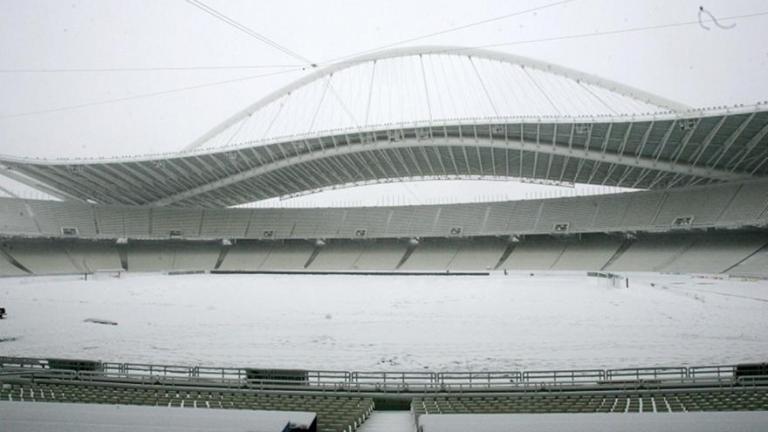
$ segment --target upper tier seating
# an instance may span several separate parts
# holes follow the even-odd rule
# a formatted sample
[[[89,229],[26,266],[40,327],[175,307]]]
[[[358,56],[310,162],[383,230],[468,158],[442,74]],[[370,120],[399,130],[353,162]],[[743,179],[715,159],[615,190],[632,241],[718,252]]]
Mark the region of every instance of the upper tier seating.
[[[768,224],[768,179],[743,183],[699,186],[663,191],[649,191],[593,196],[470,204],[348,208],[240,209],[158,208],[102,206],[84,203],[25,200],[12,198],[0,198],[0,235],[9,236],[17,235],[51,237],[164,239],[172,237],[193,238],[274,239],[448,237],[569,233],[647,231],[655,232],[677,229],[738,226],[743,225],[764,226]]]

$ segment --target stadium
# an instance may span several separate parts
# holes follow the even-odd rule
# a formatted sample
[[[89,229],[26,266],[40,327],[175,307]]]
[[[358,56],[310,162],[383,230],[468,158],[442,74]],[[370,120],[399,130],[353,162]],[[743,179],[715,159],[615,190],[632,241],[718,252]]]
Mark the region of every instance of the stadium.
[[[44,158],[0,154],[0,177],[45,196],[27,199],[3,187],[0,205],[0,333],[0,430],[243,430],[273,431],[646,430],[761,430],[768,422],[768,339],[765,335],[768,276],[768,101],[730,106],[694,107],[597,75],[500,50],[452,45],[428,45],[378,50],[307,68],[299,78],[267,93],[181,149],[157,154],[108,157]],[[469,181],[599,187],[609,193],[452,203],[331,206],[253,206],[255,202],[293,199],[323,192],[422,181],[447,183]]]

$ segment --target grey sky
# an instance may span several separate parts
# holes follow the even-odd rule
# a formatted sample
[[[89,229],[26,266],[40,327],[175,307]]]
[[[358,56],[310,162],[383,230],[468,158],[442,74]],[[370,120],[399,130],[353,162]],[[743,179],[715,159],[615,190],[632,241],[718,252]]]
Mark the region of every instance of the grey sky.
[[[35,115],[8,117],[17,114],[114,99],[260,74],[275,69],[228,69],[224,70],[93,72],[0,72],[0,154],[37,157],[125,155],[176,151],[233,113],[272,90],[301,76],[302,71],[130,101]],[[0,0],[0,69],[129,68],[295,64],[296,60],[209,16],[183,0],[141,1],[96,0],[44,1]],[[697,25],[593,37],[500,46],[495,49],[542,59],[629,84],[696,107],[756,102],[768,98],[768,15],[731,21],[736,28],[704,30]],[[206,0],[207,4],[313,61],[319,62],[415,36],[550,3],[555,1],[290,1],[236,1]],[[485,45],[697,20],[699,4],[719,17],[768,12],[768,3],[762,0],[720,1],[635,1],[575,0],[559,6],[423,40],[412,44]]]

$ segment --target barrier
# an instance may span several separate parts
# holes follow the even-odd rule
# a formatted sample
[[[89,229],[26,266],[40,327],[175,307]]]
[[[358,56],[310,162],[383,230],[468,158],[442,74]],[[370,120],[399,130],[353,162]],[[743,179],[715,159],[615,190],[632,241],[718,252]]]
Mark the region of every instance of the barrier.
[[[609,385],[630,387],[635,386],[703,383],[708,382],[718,386],[745,383],[752,385],[765,385],[768,381],[768,374],[760,363],[760,370],[750,365],[738,365],[651,367],[607,369],[459,372],[439,372],[417,371],[407,372],[367,371],[351,371],[239,368],[101,362],[82,360],[0,357],[0,371],[5,375],[34,373],[39,376],[54,376],[65,379],[104,380],[127,380],[145,383],[177,383],[256,388],[260,389],[293,387],[303,389],[396,392],[419,391],[463,391],[467,390],[564,388],[572,386],[602,386]]]

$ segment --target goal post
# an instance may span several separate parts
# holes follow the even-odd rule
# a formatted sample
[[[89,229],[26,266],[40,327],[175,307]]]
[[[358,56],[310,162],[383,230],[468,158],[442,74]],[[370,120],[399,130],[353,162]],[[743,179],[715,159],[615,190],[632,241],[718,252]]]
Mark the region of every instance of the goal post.
[[[587,276],[601,279],[605,280],[607,286],[613,288],[629,288],[629,279],[626,277],[615,273],[598,271],[591,271],[587,272]]]

